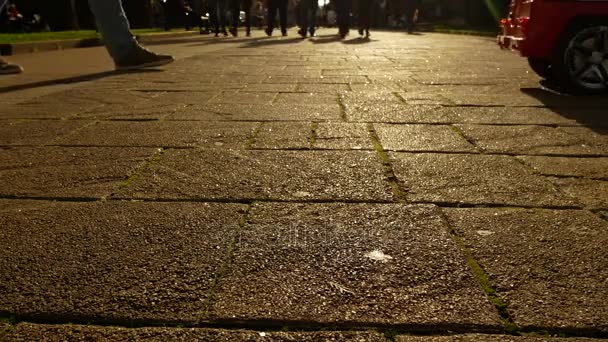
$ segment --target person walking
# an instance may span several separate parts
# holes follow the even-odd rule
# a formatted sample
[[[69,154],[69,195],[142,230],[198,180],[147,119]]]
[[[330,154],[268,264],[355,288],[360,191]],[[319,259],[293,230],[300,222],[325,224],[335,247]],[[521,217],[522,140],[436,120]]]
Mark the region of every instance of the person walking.
[[[107,50],[114,61],[117,70],[127,70],[161,66],[173,62],[173,56],[157,54],[150,51],[141,46],[135,39],[130,31],[130,26],[122,5],[121,0],[89,0],[89,5],[92,12],[96,19],[98,28]]]
[[[418,9],[422,0],[405,0],[405,7],[404,11],[405,19],[405,26],[408,33],[412,34],[415,28],[418,13]]]
[[[252,0],[231,0],[232,22],[232,26],[230,32],[234,37],[238,36],[238,27],[240,23],[240,13],[241,7],[245,15],[245,21],[246,35],[248,38],[251,34],[251,14]]]
[[[300,0],[299,5],[299,12],[300,30],[297,32],[305,39],[308,31],[311,37],[315,37],[316,21],[318,6],[318,0]]]
[[[268,36],[271,36],[274,28],[274,24],[277,11],[279,11],[280,25],[282,36],[287,36],[287,14],[288,0],[268,0],[268,25],[265,32]]]
[[[209,0],[209,14],[211,23],[214,27],[215,37],[218,37],[220,32],[225,36],[229,35],[228,34],[225,23],[226,17],[226,0]]]
[[[374,0],[358,0],[358,24],[359,28],[358,32],[360,36],[365,36],[365,38],[369,38],[370,34],[370,30],[371,22]]]
[[[336,0],[337,23],[340,37],[344,38],[348,35],[350,26],[350,19],[352,4],[352,0]]]

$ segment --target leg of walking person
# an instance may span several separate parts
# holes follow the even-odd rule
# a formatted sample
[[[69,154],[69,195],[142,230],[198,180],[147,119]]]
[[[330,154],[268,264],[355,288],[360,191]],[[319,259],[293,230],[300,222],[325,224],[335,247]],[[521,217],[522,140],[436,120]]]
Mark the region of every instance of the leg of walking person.
[[[278,1],[280,0],[268,0],[268,13],[266,34],[270,37],[274,28],[274,24],[276,15],[278,8]]]
[[[23,68],[20,65],[16,64],[10,63],[6,61],[0,57],[0,75],[13,74],[18,74],[23,72]]]
[[[343,38],[348,35],[350,23],[351,0],[336,0],[337,23],[339,30],[339,35]]]
[[[307,0],[300,0],[300,1],[297,7],[297,12],[300,29],[298,30],[298,34],[304,38],[306,38],[308,26],[308,13]]]
[[[229,0],[231,4],[229,4],[232,16],[232,21],[230,31],[230,32],[235,38],[238,34],[238,27],[240,23],[240,0]]]
[[[359,33],[362,37],[365,33],[365,37],[369,37],[370,21],[371,21],[373,0],[358,0],[358,17]]]
[[[282,36],[287,36],[287,18],[288,0],[278,0],[278,8],[279,12],[280,24]]]
[[[319,6],[317,0],[306,0],[308,9],[307,16],[308,30],[310,34],[311,37],[314,37],[316,29],[316,27],[317,11]]]
[[[124,70],[158,66],[173,62],[173,57],[166,55],[161,55],[151,52],[140,46],[130,32],[129,24],[120,0],[89,0],[90,7],[96,19],[99,30],[103,38],[106,48],[113,59],[118,70]]]
[[[251,33],[251,14],[252,0],[243,0],[242,4],[243,10],[245,12],[245,16],[246,36],[250,37]]]

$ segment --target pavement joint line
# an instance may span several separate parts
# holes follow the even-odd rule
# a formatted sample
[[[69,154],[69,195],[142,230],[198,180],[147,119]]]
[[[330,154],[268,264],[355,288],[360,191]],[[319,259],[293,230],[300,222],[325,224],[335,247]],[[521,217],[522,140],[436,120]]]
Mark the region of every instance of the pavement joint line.
[[[244,146],[245,150],[252,150],[257,138],[264,124],[264,122],[259,122],[254,129],[253,129]]]
[[[175,199],[169,198],[122,198],[110,197],[106,198],[80,197],[65,197],[21,196],[4,194],[0,194],[0,199],[13,200],[49,201],[64,202],[115,202],[168,203],[212,203],[235,204],[250,204],[254,202],[265,203],[282,203],[305,204],[359,204],[382,205],[388,205],[400,203],[396,201],[368,200],[331,200],[317,199],[303,200],[287,199],[265,198],[184,198]],[[565,210],[587,210],[596,213],[600,213],[608,209],[588,209],[581,206],[547,206],[517,205],[501,203],[467,203],[445,202],[421,201],[407,201],[408,204],[434,205],[441,208],[494,208],[517,209],[552,210],[558,211]]]
[[[234,236],[233,236],[226,252],[226,256],[218,270],[214,273],[214,277],[211,285],[208,291],[208,296],[203,311],[198,314],[197,325],[200,324],[203,319],[208,316],[211,309],[216,300],[218,286],[223,275],[227,272],[234,260],[234,254],[239,245],[242,232],[246,229],[246,225],[249,219],[249,214],[254,203],[248,203],[242,213],[242,215],[238,222],[239,228]]]
[[[478,261],[474,257],[471,251],[466,245],[463,239],[459,234],[452,226],[449,220],[442,210],[440,214],[445,223],[448,228],[448,234],[461,251],[469,267],[471,272],[486,295],[487,299],[490,301],[501,318],[505,332],[509,334],[519,335],[518,332],[519,328],[514,322],[509,312],[507,304],[500,296],[497,292],[496,287],[491,281],[489,276]]]
[[[458,136],[466,141],[472,146],[473,146],[478,153],[485,154],[485,149],[478,145],[473,138],[469,137],[458,127],[454,125],[449,125],[450,130],[456,134]]]
[[[318,137],[317,135],[318,123],[319,122],[314,121],[312,122],[311,123],[311,129],[309,141],[310,145],[310,149],[313,149],[316,141]]]
[[[381,143],[373,125],[374,124],[368,124],[367,127],[370,139],[374,147],[374,149],[382,164],[384,169],[384,173],[387,181],[391,187],[394,196],[397,201],[401,203],[406,203],[407,201],[406,191],[402,189],[396,176],[391,163],[388,155],[381,144]]]
[[[132,173],[132,174],[128,176],[126,180],[119,184],[114,192],[107,197],[112,197],[129,187],[130,184],[139,178],[144,171],[159,161],[164,153],[164,149],[159,148],[153,155]]]

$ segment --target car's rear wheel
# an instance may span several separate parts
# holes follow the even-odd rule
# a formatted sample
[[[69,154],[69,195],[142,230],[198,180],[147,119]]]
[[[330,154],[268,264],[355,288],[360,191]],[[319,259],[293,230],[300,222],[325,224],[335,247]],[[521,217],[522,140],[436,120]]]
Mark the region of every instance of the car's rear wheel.
[[[608,91],[608,24],[588,24],[571,27],[558,43],[551,69],[551,71],[557,81],[568,91],[579,93],[598,93]]]
[[[550,60],[542,58],[532,57],[528,57],[528,63],[532,70],[541,77],[547,79],[552,77],[551,70],[551,64]]]

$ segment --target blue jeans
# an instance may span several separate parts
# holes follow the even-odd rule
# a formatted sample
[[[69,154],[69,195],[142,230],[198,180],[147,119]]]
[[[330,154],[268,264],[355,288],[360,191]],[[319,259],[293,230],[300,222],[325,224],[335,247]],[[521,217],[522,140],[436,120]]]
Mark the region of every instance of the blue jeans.
[[[126,56],[137,44],[130,31],[130,26],[120,0],[89,0],[90,9],[96,19],[97,25],[103,39],[106,47],[111,57],[116,61]]]

